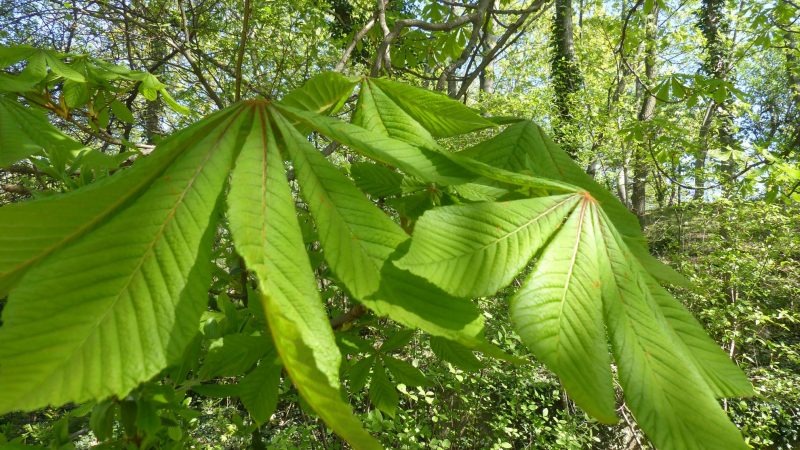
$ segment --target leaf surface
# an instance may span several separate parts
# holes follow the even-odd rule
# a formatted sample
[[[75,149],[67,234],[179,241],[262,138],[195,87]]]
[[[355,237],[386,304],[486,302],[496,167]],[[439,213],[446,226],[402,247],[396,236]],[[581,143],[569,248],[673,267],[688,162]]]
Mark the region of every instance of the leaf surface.
[[[20,286],[11,292],[0,332],[0,411],[35,408],[126,394],[137,385],[155,375],[169,364],[179,359],[185,347],[197,332],[197,324],[207,301],[207,288],[210,281],[210,248],[217,221],[216,206],[233,162],[241,118],[236,116],[186,148],[138,197],[94,231],[48,258],[25,274]],[[40,210],[41,217],[57,217],[53,209]]]
[[[663,328],[659,313],[648,300],[647,274],[625,245],[619,234],[612,228],[609,220],[603,216],[600,221],[602,231],[598,237],[598,244],[604,253],[600,261],[604,314],[626,402],[640,426],[659,449],[748,449],[740,434],[715,399],[712,391],[667,330]]]
[[[426,279],[455,296],[471,297],[491,295],[511,281],[545,243],[579,201],[580,195],[564,195],[532,199],[440,207],[426,212],[417,223],[409,252],[395,264],[400,267]]]
[[[0,210],[0,296],[4,295],[32,265],[99,226],[135,199],[157,179],[161,176],[174,160],[204,136],[213,132],[237,110],[230,109],[219,112],[176,134],[159,144],[157,151],[137,162],[131,168],[69,193],[33,201],[3,206]]]
[[[616,423],[614,390],[604,327],[598,262],[599,254],[596,246],[597,220],[596,203],[585,196],[538,258],[532,273],[510,302],[510,320],[525,344],[535,356],[556,372],[567,390],[578,405],[595,417],[606,423]]]
[[[255,272],[262,292],[262,303],[275,346],[287,372],[300,393],[326,424],[356,448],[372,449],[381,447],[363,428],[350,407],[342,398],[338,375],[341,358],[328,318],[318,293],[316,283],[304,245],[291,192],[277,144],[269,126],[266,109],[262,106],[256,106],[257,119],[245,142],[233,172],[228,200],[230,225],[237,250],[244,259],[249,269]]]

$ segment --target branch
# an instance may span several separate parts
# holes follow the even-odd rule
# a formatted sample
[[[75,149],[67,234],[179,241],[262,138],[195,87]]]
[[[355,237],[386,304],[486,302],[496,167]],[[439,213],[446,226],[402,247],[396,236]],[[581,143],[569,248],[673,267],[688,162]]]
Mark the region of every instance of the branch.
[[[15,184],[8,184],[4,183],[0,184],[0,188],[6,192],[21,195],[31,195],[31,191],[27,188],[21,185]]]
[[[246,44],[247,37],[249,32],[249,22],[251,11],[251,4],[250,0],[245,0],[244,9],[244,14],[241,33],[235,67],[235,95],[234,100],[238,102],[241,98],[242,67]]]
[[[345,325],[349,323],[354,321],[368,312],[368,311],[362,304],[358,304],[345,313],[338,316],[330,320],[331,327],[335,330],[339,330]]]
[[[516,42],[523,33],[515,34],[519,28],[523,28],[529,18],[534,13],[533,19],[540,17],[551,5],[550,0],[536,0],[527,8],[521,11],[524,11],[517,20],[508,26],[503,34],[497,41],[496,45],[491,49],[477,66],[475,70],[466,75],[461,87],[455,98],[460,98],[465,95],[468,88],[479,75],[490,63],[496,59],[499,54]]]
[[[352,52],[355,48],[358,42],[362,40],[367,33],[373,28],[376,22],[376,18],[378,17],[378,11],[376,11],[371,18],[362,29],[357,32],[345,50],[341,58],[334,68],[334,71],[339,72],[343,71],[346,64]]]

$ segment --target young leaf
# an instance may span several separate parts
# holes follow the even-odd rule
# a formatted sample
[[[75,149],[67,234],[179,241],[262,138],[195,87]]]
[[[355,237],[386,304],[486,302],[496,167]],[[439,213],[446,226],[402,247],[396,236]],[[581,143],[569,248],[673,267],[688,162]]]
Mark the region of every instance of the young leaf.
[[[210,342],[208,352],[199,372],[199,377],[204,380],[219,377],[225,377],[241,375],[251,368],[268,350],[263,336],[239,334],[231,334]]]
[[[0,167],[6,167],[45,149],[49,151],[73,151],[83,149],[83,145],[67,136],[50,124],[45,114],[41,111],[23,106],[14,100],[0,94]]]
[[[716,401],[712,391],[660,323],[657,310],[647,300],[647,275],[607,219],[603,216],[600,221],[601,233],[598,237],[598,247],[603,250],[600,262],[604,314],[626,401],[639,425],[658,448],[674,449],[748,449],[740,434]]]
[[[357,107],[353,114],[352,123],[366,129],[421,148],[435,149],[439,146],[428,130],[407,113],[369,80],[365,80],[361,83]]]
[[[284,117],[277,113],[274,117],[283,138],[283,143],[295,166],[296,176],[318,229],[326,260],[347,289],[360,301],[378,314],[387,316],[409,327],[417,327],[435,335],[446,335],[467,345],[474,344],[482,326],[477,309],[467,301],[447,298],[430,291],[420,294],[406,294],[425,281],[403,286],[413,281],[396,272],[387,274],[384,269],[390,257],[408,238],[401,228],[367,199],[352,183],[305,140]],[[447,324],[437,323],[437,308],[446,308],[445,319]],[[406,279],[400,283],[396,281],[399,276]]]
[[[255,422],[260,425],[267,422],[277,407],[282,366],[270,358],[265,358],[258,367],[244,377],[239,384],[239,397],[245,407]]]
[[[217,113],[178,133],[161,143],[153,154],[135,163],[133,167],[73,192],[40,200],[9,205],[0,208],[0,296],[5,295],[24,273],[38,261],[79,238],[100,225],[139,196],[145,190],[169,167],[176,158],[197,144],[203,137],[218,131],[236,110],[228,109]],[[31,229],[37,229],[35,239],[28,238]],[[9,134],[0,133],[3,137]]]
[[[301,87],[292,91],[281,99],[277,104],[325,115],[331,114],[337,111],[348,97],[357,83],[357,79],[350,78],[335,72],[324,72],[312,77]]]
[[[408,254],[396,262],[397,266],[429,280],[444,290],[456,296],[469,297],[490,295],[509,283],[543,245],[579,201],[581,197],[576,194],[494,203],[483,203],[442,207],[426,212],[418,222]]]
[[[396,410],[399,402],[399,396],[395,386],[389,379],[386,373],[386,368],[380,362],[376,362],[375,366],[373,370],[369,390],[369,399],[374,406],[391,417],[395,417]]]
[[[464,104],[439,93],[384,79],[370,79],[369,82],[374,86],[379,88],[399,106],[424,127],[435,137],[450,137],[486,128],[495,127],[494,123],[484,118],[474,111],[468,108]]]
[[[652,300],[651,305],[657,305],[664,318],[666,329],[674,334],[676,345],[683,345],[690,360],[717,397],[721,398],[725,397],[754,396],[753,387],[745,374],[705,332],[700,324],[685,307],[684,307],[653,279],[647,279],[648,293]]]
[[[397,382],[405,384],[409,386],[424,386],[429,384],[428,380],[420,370],[407,362],[388,355],[382,355],[381,359],[386,368],[394,377]]]
[[[130,124],[134,122],[134,118],[130,110],[127,106],[116,99],[114,99],[111,104],[111,108],[116,117],[120,120],[126,123]]]
[[[686,285],[686,279],[670,268],[649,255],[637,218],[612,194],[587,174],[556,144],[543,131],[539,126],[529,121],[521,121],[508,127],[498,135],[458,154],[503,169],[517,173],[522,172],[529,172],[537,176],[559,180],[586,190],[595,198],[620,232],[627,237],[627,241],[649,270],[660,279],[676,284]]]
[[[369,355],[350,366],[349,374],[350,388],[353,392],[362,390],[366,384],[368,377],[376,359],[374,355]]]
[[[411,175],[425,181],[446,184],[460,184],[471,180],[475,176],[452,162],[445,156],[439,152],[414,146],[386,135],[335,119],[310,113],[297,109],[276,105],[281,112],[287,117],[297,121],[322,134],[360,152],[371,159],[396,167]]]
[[[154,376],[170,363],[179,359],[185,347],[197,332],[197,323],[206,305],[211,241],[216,230],[216,205],[233,162],[240,120],[237,116],[186,148],[136,199],[92,232],[33,267],[11,294],[3,315],[4,322],[0,332],[0,413],[18,409],[25,410],[126,394],[139,383]],[[45,208],[40,217],[57,217],[53,209]],[[57,201],[47,206],[61,206]]]
[[[402,182],[403,176],[387,167],[382,165],[363,162],[365,163],[356,163],[351,165],[350,172],[357,187],[374,198],[384,197],[398,195],[402,193]]]
[[[275,120],[281,133],[288,154],[293,161],[298,182],[303,196],[306,200],[316,224],[326,260],[336,275],[357,299],[362,299],[377,291],[380,279],[380,268],[396,247],[409,238],[401,228],[373,204],[338,170],[329,162],[285,119],[279,114],[275,114]]]
[[[430,346],[435,355],[440,359],[448,362],[465,371],[470,372],[478,371],[483,367],[482,363],[478,360],[470,349],[447,339],[435,336],[431,336],[430,341]]]
[[[604,328],[598,262],[599,254],[596,246],[597,220],[596,205],[592,199],[585,197],[543,251],[530,275],[522,287],[513,297],[510,304],[510,320],[525,344],[535,355],[558,375],[564,386],[576,403],[593,416],[606,423],[616,423],[614,390]]]
[[[327,316],[318,294],[316,282],[305,250],[292,196],[275,139],[268,125],[267,112],[261,104],[253,103],[257,118],[247,137],[234,169],[228,201],[230,227],[237,250],[243,257],[249,269],[255,272],[263,295],[261,299],[275,346],[288,373],[301,395],[331,428],[356,448],[380,448],[379,444],[365,432],[349,405],[342,400],[338,377],[340,357]]]

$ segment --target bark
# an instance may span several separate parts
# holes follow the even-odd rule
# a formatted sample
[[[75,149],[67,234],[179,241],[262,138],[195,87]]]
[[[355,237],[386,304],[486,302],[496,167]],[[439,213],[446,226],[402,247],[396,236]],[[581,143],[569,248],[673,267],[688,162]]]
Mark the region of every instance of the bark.
[[[556,0],[551,43],[552,50],[551,67],[551,77],[554,90],[557,113],[554,129],[554,138],[574,159],[577,155],[579,148],[579,137],[577,136],[575,111],[577,103],[575,98],[581,84],[581,74],[575,56],[574,45],[572,0]]]
[[[155,101],[147,101],[144,113],[144,130],[147,144],[154,145],[157,139],[163,132],[161,125],[161,119],[164,107],[163,102],[159,94]],[[166,52],[166,48],[164,42],[155,38],[151,43],[150,56],[150,61],[159,61],[165,58]],[[163,75],[163,65],[151,73],[158,76]]]
[[[481,53],[483,58],[490,58],[490,52],[497,44],[497,35],[494,33],[492,25],[491,16],[485,21],[483,38],[481,44]],[[492,94],[494,91],[494,86],[493,63],[490,63],[481,69],[479,77],[480,91],[486,94]]]
[[[786,153],[794,150],[800,148],[800,62],[797,56],[797,44],[793,34],[788,32],[784,35],[786,44],[785,55],[788,86],[791,97],[791,113],[788,119],[790,123],[788,144]]]
[[[699,26],[706,41],[705,48],[705,60],[701,70],[706,75],[722,81],[731,81],[731,53],[729,33],[731,28],[730,21],[727,14],[725,0],[703,0],[700,13],[700,21]],[[709,136],[717,135],[719,145],[724,149],[730,149],[736,147],[732,108],[732,99],[729,94],[723,102],[712,100],[703,121],[699,134],[699,148],[695,154],[694,170],[695,186],[694,199],[699,200],[703,198],[704,191],[707,153],[711,146]],[[728,160],[723,165],[724,172],[729,176],[728,182],[732,182],[735,171],[734,160]]]
[[[643,81],[648,86],[642,86],[642,101],[637,118],[644,125],[651,121],[654,116],[656,104],[656,98],[652,90],[656,74],[657,27],[658,13],[658,7],[656,3],[647,16],[645,27],[645,71]],[[648,153],[647,147],[650,143],[650,133],[646,132],[645,142],[638,143],[634,148],[633,158],[633,174],[631,198],[632,210],[642,222],[646,209],[646,185],[648,173],[647,157]]]

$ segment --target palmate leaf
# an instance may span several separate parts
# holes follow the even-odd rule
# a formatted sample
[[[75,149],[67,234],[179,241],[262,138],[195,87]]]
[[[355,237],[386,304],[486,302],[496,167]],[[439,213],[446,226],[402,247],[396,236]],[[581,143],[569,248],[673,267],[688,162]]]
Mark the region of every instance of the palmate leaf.
[[[268,121],[265,105],[256,103],[254,107],[257,117],[247,137],[234,169],[228,201],[230,226],[236,247],[250,269],[256,274],[263,295],[262,302],[276,348],[285,368],[301,395],[329,426],[356,448],[380,448],[379,444],[363,430],[348,404],[342,400],[338,376],[340,357],[305,249],[282,159]]]
[[[469,182],[481,176],[507,183],[562,192],[575,192],[575,186],[556,180],[516,173],[496,168],[471,158],[465,158],[457,154],[450,153],[440,148],[431,149],[423,146],[416,146],[373,130],[331,118],[288,107],[279,106],[278,109],[287,117],[298,121],[314,130],[351,148],[372,159],[395,167],[426,182],[448,185],[455,185]]]
[[[471,205],[440,207],[425,213],[417,223],[409,252],[394,264],[430,281],[447,292],[457,296],[472,297],[490,295],[509,283],[543,245],[580,200],[579,195],[566,195],[496,203],[480,203]]]
[[[353,296],[380,315],[385,315],[411,328],[419,328],[431,334],[455,340],[465,345],[489,349],[489,345],[482,340],[482,316],[476,307],[467,300],[450,296],[437,289],[418,289],[428,282],[391,266],[388,261],[409,238],[402,229],[363,195],[356,186],[328,161],[279,113],[273,113],[274,118],[282,137],[282,144],[294,164],[295,172],[303,196],[306,200],[317,227],[325,258],[337,277]]]
[[[594,197],[609,216],[618,230],[626,237],[626,241],[640,260],[653,275],[664,281],[680,285],[687,285],[688,281],[682,276],[650,255],[637,219],[619,200],[580,168],[571,157],[549,138],[539,126],[529,121],[521,121],[508,127],[496,136],[458,154],[514,173],[525,172],[541,177],[556,179],[586,190]]]
[[[4,95],[0,95],[0,168],[8,166],[44,150],[65,152],[82,149],[83,145],[67,136],[50,124],[44,112],[23,106],[14,100]]]
[[[693,352],[691,356],[675,340],[670,324],[663,320],[663,312],[651,299],[652,280],[627,248],[618,232],[611,225],[605,215],[599,220],[601,231],[597,236],[598,246],[603,254],[600,259],[601,282],[605,320],[609,331],[614,357],[617,362],[619,377],[627,403],[639,425],[659,449],[748,449],[738,431],[714,398],[714,391],[703,378],[694,361],[705,360],[705,354]],[[716,373],[716,378],[739,370],[728,360],[729,369]],[[681,323],[687,314],[671,315]],[[743,375],[737,375],[730,381],[735,384]]]
[[[403,176],[395,171],[383,165],[363,162],[365,163],[356,163],[351,165],[350,172],[357,187],[362,191],[375,198],[397,195],[402,194],[402,186]]]
[[[270,417],[277,407],[282,367],[276,358],[275,350],[271,350],[271,357],[265,357],[258,366],[244,377],[238,386],[238,395],[243,404],[257,424],[262,424],[269,421]]]
[[[719,448],[741,448],[741,437],[714,399],[714,395],[748,395],[753,393],[745,376],[703,332],[693,318],[653,280],[626,244],[612,222],[589,193],[512,201],[441,207],[425,213],[417,223],[409,253],[397,263],[453,294],[487,295],[496,289],[480,290],[493,279],[499,288],[516,275],[539,249],[543,249],[528,280],[511,302],[511,321],[528,347],[557,374],[576,403],[603,422],[615,422],[614,398],[605,329],[609,332],[621,381],[629,405],[643,429],[659,448],[702,448],[705,442],[719,442]],[[535,237],[511,239],[508,230],[519,232],[549,216],[541,212],[548,211],[555,224],[536,231]],[[691,411],[693,395],[701,399],[696,411]],[[709,417],[707,428],[690,432],[702,426],[701,417]],[[553,205],[566,205],[561,212]],[[477,277],[481,282],[471,283]]]
[[[357,79],[350,78],[336,72],[324,72],[310,78],[302,87],[289,93],[280,100],[278,104],[302,110],[325,115],[329,115],[339,110],[353,90],[357,83]],[[311,129],[296,121],[292,123],[305,134]]]
[[[606,423],[615,423],[618,419],[615,413],[615,400],[604,328],[598,262],[599,255],[595,236],[598,230],[596,203],[584,196],[537,260],[534,270],[510,302],[510,319],[525,344],[534,354],[557,374],[574,400],[593,416]]]
[[[373,88],[379,89],[411,117],[425,128],[435,137],[451,137],[495,126],[495,124],[464,105],[440,93],[417,88],[404,84],[385,79],[370,79],[369,82]]]
[[[221,126],[236,110],[230,109],[219,112],[192,126],[173,135],[158,146],[158,150],[131,168],[70,193],[30,202],[12,204],[0,208],[0,297],[4,296],[26,271],[40,260],[81,237],[92,230],[133,201],[170,167],[173,162],[199,140]]]
[[[211,240],[216,230],[218,200],[232,165],[237,146],[238,127],[242,122],[241,114],[233,114],[182,150],[167,167],[121,209],[101,223],[102,217],[81,218],[97,225],[95,230],[53,254],[25,273],[18,287],[11,292],[0,332],[0,413],[18,409],[29,409],[125,394],[139,383],[152,377],[170,363],[178,360],[187,344],[197,332],[197,323],[206,304]],[[56,199],[23,211],[22,220],[30,220],[35,212],[42,221],[52,223],[65,204]],[[29,250],[24,238],[26,230],[15,233],[9,241],[12,246],[20,241],[23,255]],[[8,217],[13,219],[20,210],[11,210]],[[56,242],[64,243],[60,228]],[[66,197],[66,203],[81,195],[79,190],[74,197]],[[119,186],[110,181],[104,188]],[[107,193],[102,187],[92,192]],[[33,228],[51,225],[31,224]]]

